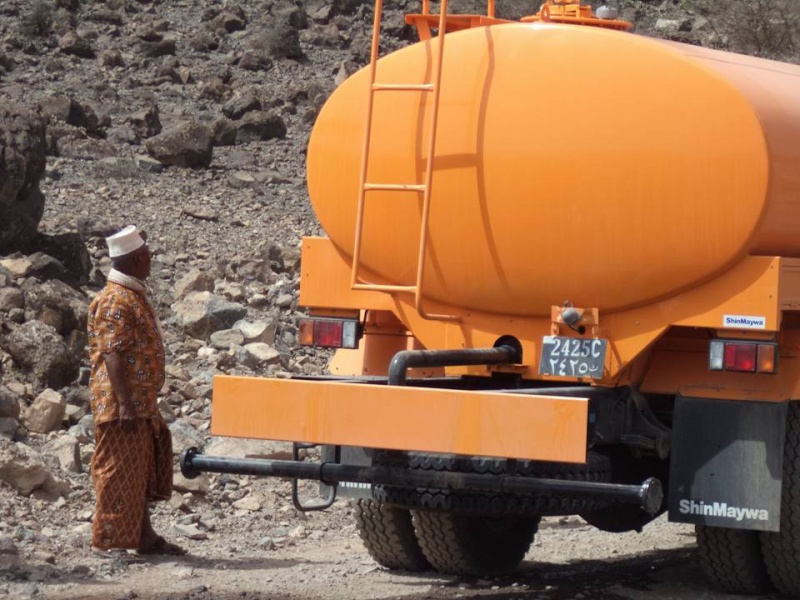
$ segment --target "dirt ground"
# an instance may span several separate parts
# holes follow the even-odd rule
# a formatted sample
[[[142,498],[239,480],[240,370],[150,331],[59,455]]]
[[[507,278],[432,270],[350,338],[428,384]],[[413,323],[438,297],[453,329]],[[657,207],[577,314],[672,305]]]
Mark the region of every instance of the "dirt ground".
[[[663,516],[640,533],[614,534],[597,531],[577,517],[546,518],[527,557],[515,574],[481,579],[446,576],[435,573],[390,572],[374,563],[360,542],[348,500],[339,501],[329,512],[299,514],[287,503],[289,485],[284,482],[268,482],[259,487],[259,494],[272,493],[277,503],[264,502],[270,512],[253,511],[248,514],[226,515],[204,540],[178,539],[176,531],[169,526],[170,511],[155,512],[156,527],[189,549],[186,557],[165,557],[134,563],[96,557],[84,547],[46,555],[34,552],[13,569],[0,572],[0,593],[15,599],[82,600],[98,599],[185,600],[235,599],[266,600],[323,599],[335,600],[489,598],[497,600],[562,600],[571,599],[640,600],[695,599],[722,600],[735,597],[710,591],[698,564],[692,526],[668,523]],[[284,538],[263,535],[275,524],[283,524],[288,533]]]

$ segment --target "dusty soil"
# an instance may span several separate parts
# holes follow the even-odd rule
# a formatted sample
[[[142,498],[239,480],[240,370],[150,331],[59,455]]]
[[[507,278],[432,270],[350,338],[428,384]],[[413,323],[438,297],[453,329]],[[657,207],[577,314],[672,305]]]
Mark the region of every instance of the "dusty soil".
[[[142,563],[129,564],[97,558],[83,548],[65,549],[43,558],[39,549],[19,569],[26,577],[0,585],[0,592],[19,599],[40,598],[64,600],[101,599],[193,600],[242,598],[264,600],[325,598],[330,600],[484,598],[534,600],[599,599],[657,600],[702,598],[720,600],[733,597],[709,591],[696,561],[693,528],[657,520],[640,533],[610,534],[597,531],[576,517],[545,519],[531,549],[517,574],[479,579],[388,571],[375,564],[361,545],[351,517],[348,502],[341,502],[328,512],[299,515],[291,506],[286,482],[258,482],[257,491],[269,499],[268,507],[246,516],[233,514],[221,516],[216,529],[204,540],[181,540],[190,552],[186,557],[153,559]],[[263,534],[277,522],[290,531],[286,538],[272,538]],[[173,516],[159,512],[155,521],[168,533]]]

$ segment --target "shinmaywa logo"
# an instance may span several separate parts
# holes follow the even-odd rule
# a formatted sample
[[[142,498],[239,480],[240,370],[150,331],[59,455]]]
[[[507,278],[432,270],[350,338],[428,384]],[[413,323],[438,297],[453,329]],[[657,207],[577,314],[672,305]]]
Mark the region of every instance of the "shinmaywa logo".
[[[728,315],[724,315],[723,322],[723,327],[730,327],[752,329],[766,329],[766,319],[762,316]]]
[[[762,509],[758,509],[729,506],[723,502],[715,502],[706,504],[702,501],[696,502],[693,500],[682,499],[679,503],[679,509],[682,514],[688,514],[719,517],[733,519],[737,521],[741,521],[745,519],[750,520],[769,521],[769,511]]]

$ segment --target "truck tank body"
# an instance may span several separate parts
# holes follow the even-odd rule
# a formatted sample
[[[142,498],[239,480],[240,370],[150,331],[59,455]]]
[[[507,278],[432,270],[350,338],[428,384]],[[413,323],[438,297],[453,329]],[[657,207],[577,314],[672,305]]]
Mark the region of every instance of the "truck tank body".
[[[423,293],[426,298],[466,310],[532,317],[549,316],[551,306],[569,300],[577,306],[593,306],[607,313],[655,302],[712,279],[749,254],[800,256],[800,77],[800,67],[587,27],[538,24],[510,24],[452,33],[446,37],[435,151]],[[341,84],[322,109],[308,146],[308,190],[317,216],[336,248],[353,257],[369,77],[364,69]],[[433,96],[423,91],[379,92],[375,97],[367,183],[418,184],[425,180]],[[369,191],[365,199],[359,278],[376,283],[413,286],[417,272],[423,195],[419,192]],[[378,61],[377,81],[381,83],[423,83],[430,80],[437,42],[434,38],[395,52]]]

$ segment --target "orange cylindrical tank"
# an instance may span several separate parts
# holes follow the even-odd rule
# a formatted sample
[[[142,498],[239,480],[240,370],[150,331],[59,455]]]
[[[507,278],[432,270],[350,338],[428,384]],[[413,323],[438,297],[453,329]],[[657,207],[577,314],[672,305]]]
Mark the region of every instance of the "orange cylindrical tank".
[[[568,301],[610,312],[659,300],[709,280],[751,253],[800,256],[800,67],[589,27],[540,24],[505,24],[446,35],[431,195],[430,219],[423,296],[467,310],[513,315],[548,316],[552,305]],[[353,256],[369,76],[363,69],[341,85],[322,108],[308,150],[308,186],[315,212],[334,244],[347,255]],[[431,125],[432,94],[418,91],[382,91],[375,96],[367,183],[404,184],[424,182]],[[414,285],[417,269],[422,193],[371,191],[366,197],[359,273],[371,282]],[[378,62],[377,81],[383,83],[422,83],[431,79],[437,39],[395,51]]]

